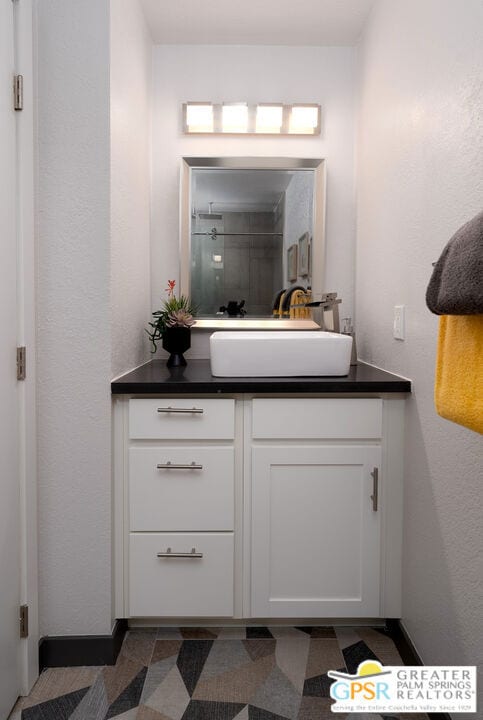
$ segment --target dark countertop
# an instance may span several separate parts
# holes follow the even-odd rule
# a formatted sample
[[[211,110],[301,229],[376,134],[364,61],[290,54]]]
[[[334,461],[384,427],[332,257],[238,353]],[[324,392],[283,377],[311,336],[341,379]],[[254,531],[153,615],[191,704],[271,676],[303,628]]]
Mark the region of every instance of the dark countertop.
[[[171,370],[166,367],[166,360],[152,360],[138,368],[118,378],[111,383],[111,394],[177,394],[204,393],[209,394],[224,393],[228,394],[241,393],[402,393],[411,391],[411,381],[362,363],[352,367],[348,376],[340,377],[257,377],[241,378],[215,377],[211,375],[210,360],[190,360],[185,368]]]

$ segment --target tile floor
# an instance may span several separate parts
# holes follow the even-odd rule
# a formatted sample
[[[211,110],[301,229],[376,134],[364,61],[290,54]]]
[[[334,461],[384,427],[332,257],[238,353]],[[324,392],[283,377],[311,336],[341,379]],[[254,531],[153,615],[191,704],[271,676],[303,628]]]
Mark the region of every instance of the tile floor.
[[[344,714],[333,714],[330,709],[328,669],[336,669],[354,673],[362,659],[377,659],[384,665],[403,664],[394,644],[383,630],[364,627],[271,627],[165,628],[132,630],[127,633],[116,666],[93,667],[51,668],[44,671],[28,697],[19,699],[9,720],[178,720],[324,720],[328,718],[343,720]],[[350,717],[368,720],[392,720],[406,717],[412,720],[427,720],[425,715],[359,715]]]

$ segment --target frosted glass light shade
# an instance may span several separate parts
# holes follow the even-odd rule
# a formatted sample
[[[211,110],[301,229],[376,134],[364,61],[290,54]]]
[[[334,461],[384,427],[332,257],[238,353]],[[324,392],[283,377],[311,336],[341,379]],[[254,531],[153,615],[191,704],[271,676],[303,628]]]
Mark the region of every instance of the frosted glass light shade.
[[[186,125],[189,132],[213,132],[214,128],[213,119],[213,105],[209,103],[205,104],[186,104]]]
[[[222,131],[225,133],[246,133],[248,129],[248,107],[246,103],[241,103],[239,104],[224,104],[222,108]]]
[[[256,112],[256,133],[280,133],[281,131],[283,120],[283,105],[258,105]]]
[[[315,134],[319,126],[320,106],[309,106],[296,105],[292,107],[289,126],[289,132],[293,134]]]

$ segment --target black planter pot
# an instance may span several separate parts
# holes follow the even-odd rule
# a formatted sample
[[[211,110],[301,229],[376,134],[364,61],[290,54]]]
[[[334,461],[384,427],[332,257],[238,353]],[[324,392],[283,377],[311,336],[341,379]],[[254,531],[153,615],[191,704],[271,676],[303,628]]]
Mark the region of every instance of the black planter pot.
[[[162,337],[162,347],[171,354],[167,362],[167,367],[173,367],[186,366],[187,362],[182,354],[190,348],[190,328],[184,327],[172,327],[165,330]]]

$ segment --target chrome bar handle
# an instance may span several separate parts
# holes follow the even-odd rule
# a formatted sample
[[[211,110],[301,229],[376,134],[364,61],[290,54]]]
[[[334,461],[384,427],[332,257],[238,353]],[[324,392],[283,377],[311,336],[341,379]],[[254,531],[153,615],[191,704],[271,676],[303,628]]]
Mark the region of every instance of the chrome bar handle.
[[[378,468],[374,467],[373,471],[370,473],[373,479],[373,493],[370,497],[372,501],[373,509],[376,512],[378,509]]]
[[[189,414],[203,414],[204,410],[201,408],[192,407],[194,408],[175,408],[170,406],[168,407],[158,407],[157,410],[158,413],[168,413]]]
[[[196,552],[196,548],[192,548],[191,553],[175,552],[172,551],[171,547],[168,547],[166,552],[161,552],[157,553],[157,558],[178,558],[199,559],[203,558],[203,553],[199,552]]]
[[[189,464],[179,464],[173,463],[170,461],[165,462],[167,463],[161,464],[157,464],[157,469],[175,469],[192,470],[190,469],[197,470],[202,470],[204,466],[193,461]]]

